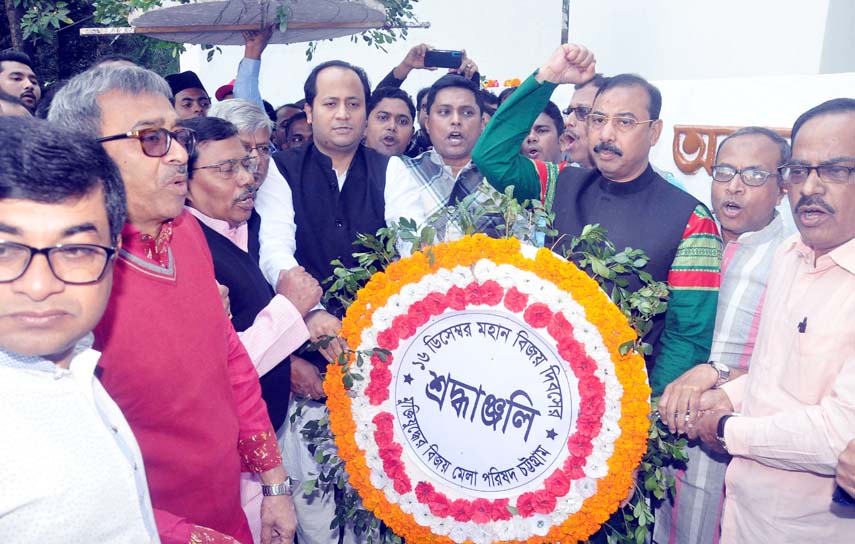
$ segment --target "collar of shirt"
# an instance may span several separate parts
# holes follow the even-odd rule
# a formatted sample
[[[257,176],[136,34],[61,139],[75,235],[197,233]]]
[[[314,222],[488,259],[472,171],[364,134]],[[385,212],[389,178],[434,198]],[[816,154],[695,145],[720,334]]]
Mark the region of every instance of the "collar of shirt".
[[[68,372],[49,360],[39,356],[27,356],[4,350],[0,350],[0,367],[34,371],[54,373],[59,377]],[[91,332],[78,341],[73,350],[72,359],[69,366],[69,371],[74,371],[82,375],[92,375],[98,360],[98,353],[91,349],[94,341],[94,336]],[[94,358],[88,354],[96,354]]]
[[[233,229],[227,221],[211,218],[197,209],[188,206],[184,208],[193,215],[200,221],[213,230],[231,241],[244,252],[248,252],[248,227],[246,221]]]
[[[824,270],[836,265],[846,270],[852,274],[855,274],[855,238],[850,240],[817,259],[813,249],[806,245],[802,240],[800,235],[796,233],[785,245],[785,252],[797,251],[801,259],[809,265],[814,270]]]
[[[457,176],[453,176],[451,167],[445,163],[443,157],[434,149],[427,151],[428,156],[432,162],[440,167],[451,177],[456,181],[470,171],[476,169],[476,165],[470,159],[464,167],[458,172]],[[479,182],[480,180],[480,173],[479,175]]]
[[[180,216],[162,223],[157,235],[153,236],[142,232],[130,223],[126,223],[122,230],[122,249],[127,252],[138,257],[143,257],[165,268],[169,266],[169,246],[172,238],[174,226],[178,225],[181,220]]]
[[[773,218],[767,226],[757,231],[745,232],[739,235],[735,242],[729,242],[744,246],[759,246],[774,239],[780,235],[784,228],[782,216],[775,209]],[[721,229],[720,223],[716,221],[720,231]]]

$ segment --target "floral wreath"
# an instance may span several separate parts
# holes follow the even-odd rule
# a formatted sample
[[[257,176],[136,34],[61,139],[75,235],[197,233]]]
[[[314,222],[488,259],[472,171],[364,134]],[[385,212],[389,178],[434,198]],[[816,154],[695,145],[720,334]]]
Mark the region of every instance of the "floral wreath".
[[[359,351],[380,348],[362,368],[367,377],[345,388],[342,372],[329,372],[324,383],[333,434],[353,486],[365,504],[397,534],[411,542],[503,542],[582,541],[598,530],[626,497],[632,485],[632,474],[645,452],[649,427],[649,389],[643,357],[631,350],[623,355],[620,346],[637,338],[623,314],[587,274],[548,250],[524,246],[516,239],[494,239],[478,235],[435,246],[394,263],[370,279],[348,311],[341,330],[349,345]],[[403,448],[394,435],[395,410],[389,395],[394,357],[388,354],[434,317],[448,312],[493,307],[518,315],[550,341],[578,381],[580,413],[557,468],[542,481],[541,488],[494,500],[445,495],[402,458]]]

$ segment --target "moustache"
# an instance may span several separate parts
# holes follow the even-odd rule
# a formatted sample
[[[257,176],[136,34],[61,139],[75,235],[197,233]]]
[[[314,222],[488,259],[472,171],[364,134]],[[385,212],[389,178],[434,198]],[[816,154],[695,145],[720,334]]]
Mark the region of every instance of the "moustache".
[[[253,185],[246,190],[241,193],[233,202],[241,202],[251,197],[254,197],[258,190],[258,185]]]
[[[821,208],[831,214],[837,213],[835,209],[824,201],[819,195],[811,195],[809,196],[802,196],[797,203],[795,208],[795,212],[798,213],[802,207],[812,206]]]
[[[188,168],[187,164],[183,164],[185,165],[179,165],[176,169],[176,173],[179,174],[187,174],[188,170]]]
[[[594,147],[593,150],[594,153],[599,153],[605,151],[609,151],[620,157],[624,154],[618,147],[613,144],[609,142],[601,142]]]

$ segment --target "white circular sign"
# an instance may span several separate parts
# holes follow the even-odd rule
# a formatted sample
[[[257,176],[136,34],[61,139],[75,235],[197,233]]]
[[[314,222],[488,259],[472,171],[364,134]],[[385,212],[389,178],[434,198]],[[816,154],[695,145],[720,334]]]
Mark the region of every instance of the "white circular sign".
[[[403,440],[405,455],[425,473],[468,495],[490,498],[525,492],[540,487],[544,479],[560,466],[578,414],[578,389],[576,380],[556,351],[555,343],[508,312],[478,309],[447,313],[431,320],[397,348],[393,365],[392,399],[396,408],[396,433]]]

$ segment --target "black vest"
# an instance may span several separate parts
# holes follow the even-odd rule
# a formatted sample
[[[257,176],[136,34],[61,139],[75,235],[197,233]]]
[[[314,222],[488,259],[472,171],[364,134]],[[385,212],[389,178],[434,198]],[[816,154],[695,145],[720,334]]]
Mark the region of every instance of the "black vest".
[[[354,267],[358,264],[352,255],[358,248],[352,244],[360,233],[375,234],[378,229],[385,227],[385,192],[387,157],[360,145],[352,160],[343,188],[339,191],[337,178],[330,158],[322,153],[311,143],[295,150],[287,150],[273,154],[274,161],[291,187],[296,227],[296,261],[325,287],[324,282],[333,272],[332,260],[339,259],[347,267]],[[341,318],[342,308],[328,308]]]
[[[628,247],[643,250],[650,259],[644,270],[651,274],[655,280],[666,282],[679,245],[691,214],[700,202],[691,195],[667,182],[649,166],[636,180],[623,183],[612,182],[604,178],[599,171],[572,167],[564,168],[558,178],[553,206],[555,215],[554,226],[559,235],[578,236],[585,225],[597,223],[607,231],[607,236],[618,252]],[[658,341],[664,327],[664,313],[654,318],[652,329],[644,339],[655,347],[650,363],[658,353]],[[641,285],[637,277],[631,276],[629,288],[636,291]],[[561,242],[558,251],[563,254],[564,246]]]
[[[259,234],[260,216],[254,210],[248,222],[248,253],[243,251],[231,241],[199,221],[211,251],[217,281],[229,288],[230,306],[232,313],[232,322],[236,331],[244,331],[252,325],[258,313],[267,306],[276,294],[267,282],[258,265],[259,251]],[[287,359],[260,377],[261,391],[274,429],[278,429],[286,419],[290,390],[290,364]]]

